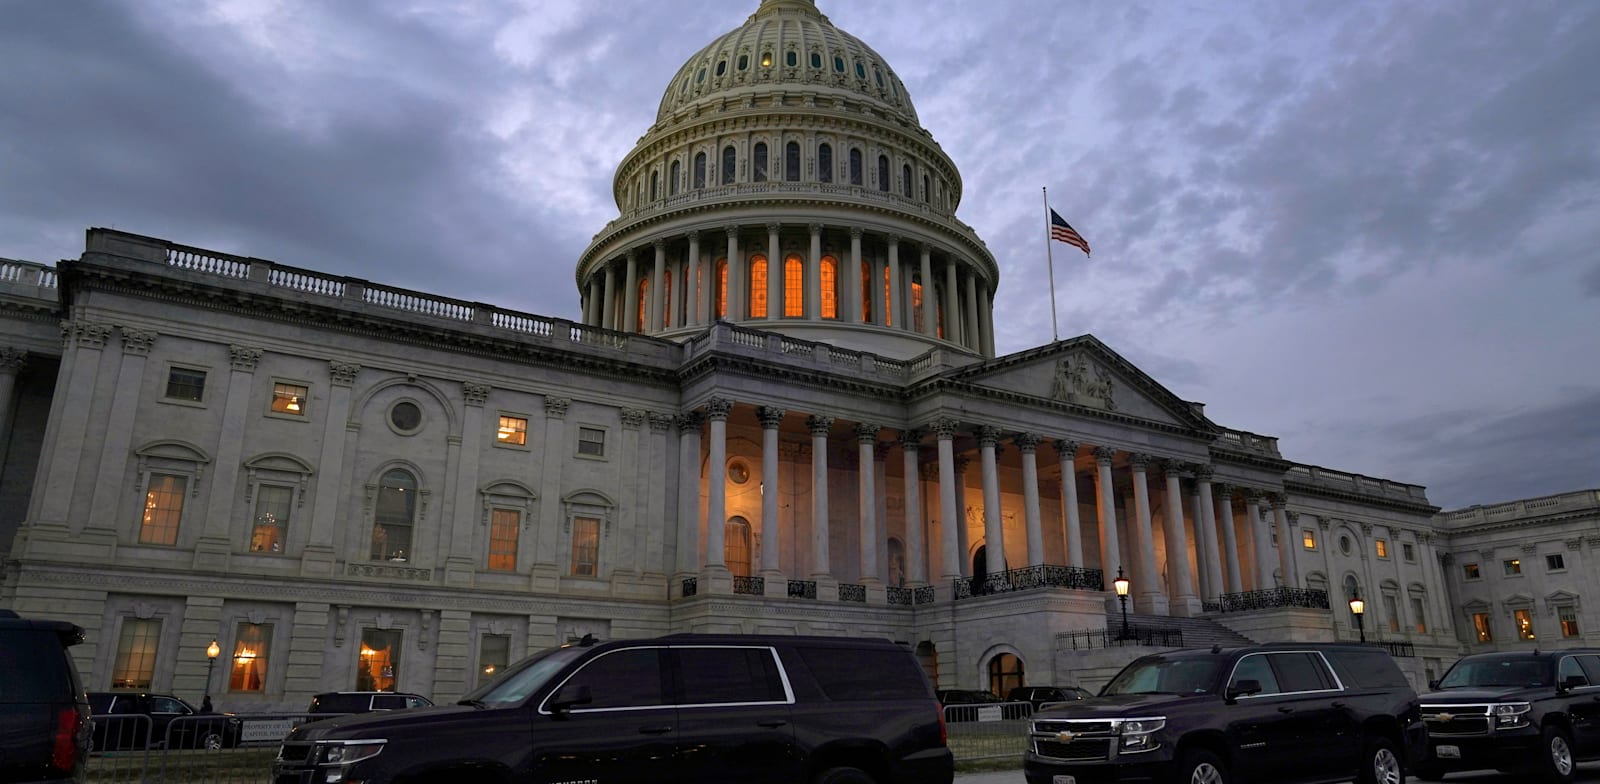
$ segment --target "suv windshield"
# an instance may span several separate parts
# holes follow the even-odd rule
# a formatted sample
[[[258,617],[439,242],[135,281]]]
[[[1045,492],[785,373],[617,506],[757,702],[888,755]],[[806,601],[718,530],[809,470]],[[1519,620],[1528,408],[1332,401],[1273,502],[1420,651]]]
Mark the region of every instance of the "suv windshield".
[[[1209,694],[1214,691],[1219,665],[1218,659],[1211,657],[1182,657],[1150,656],[1136,661],[1127,667],[1101,692],[1101,696],[1150,693]]]
[[[1541,660],[1500,658],[1477,660],[1461,660],[1439,682],[1440,689],[1480,687],[1547,687],[1553,684],[1549,663]]]
[[[585,649],[570,647],[563,647],[543,651],[514,665],[492,681],[465,695],[459,702],[463,704],[475,703],[494,706],[520,704],[570,662],[581,656]]]

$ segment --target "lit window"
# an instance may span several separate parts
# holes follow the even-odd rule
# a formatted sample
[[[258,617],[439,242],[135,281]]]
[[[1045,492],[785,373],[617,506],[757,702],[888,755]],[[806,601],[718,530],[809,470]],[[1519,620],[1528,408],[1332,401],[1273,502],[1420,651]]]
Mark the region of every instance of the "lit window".
[[[597,575],[599,519],[577,516],[572,523],[572,560],[571,573],[575,576],[583,576],[592,577]]]
[[[522,446],[526,444],[527,418],[501,415],[499,419],[499,423],[497,431],[497,443]]]
[[[861,286],[863,319],[865,323],[876,323],[872,303],[872,263],[864,258],[861,263]]]
[[[804,267],[801,257],[797,254],[791,254],[784,259],[784,316],[795,318],[804,316]]]
[[[508,635],[485,634],[480,638],[479,657],[477,672],[477,681],[479,685],[486,683],[505,670],[509,663],[510,653],[510,639]]]
[[[493,509],[491,517],[488,569],[498,571],[514,571],[516,567],[516,559],[521,518],[521,512],[513,509]]]
[[[1388,558],[1387,542],[1383,539],[1377,539],[1375,542],[1375,549],[1377,557],[1382,558]]]
[[[924,308],[923,285],[919,280],[913,279],[911,283],[911,289],[913,328],[920,330],[924,316]]]
[[[739,577],[749,577],[751,573],[751,541],[749,521],[742,517],[733,517],[726,522],[725,533],[724,557],[726,566],[732,575]]]
[[[308,390],[307,386],[285,383],[275,383],[271,410],[276,413],[298,416],[306,416]]]
[[[1418,596],[1412,596],[1410,600],[1415,632],[1419,634],[1425,634],[1427,631],[1426,617],[1423,599]]]
[[[1535,634],[1533,628],[1531,611],[1525,608],[1523,609],[1516,609],[1513,613],[1519,639],[1524,640],[1535,640]]]
[[[1577,638],[1580,633],[1576,608],[1568,605],[1558,607],[1557,612],[1563,638]]]
[[[1548,571],[1561,571],[1565,569],[1564,558],[1563,554],[1550,554],[1546,556],[1547,568]]]
[[[272,632],[272,625],[266,624],[240,623],[237,628],[235,647],[232,662],[229,687],[231,691],[257,692],[264,691]]]
[[[375,508],[370,557],[374,561],[406,562],[411,556],[411,545],[416,509],[417,483],[407,471],[396,469],[385,473],[380,481]]]
[[[765,256],[757,255],[752,257],[750,265],[750,273],[749,310],[751,318],[766,318],[768,313],[768,266]]]
[[[1513,576],[1522,574],[1520,559],[1509,559],[1502,562],[1505,576]]]
[[[716,262],[716,282],[714,314],[716,318],[724,318],[727,314],[728,267],[726,258],[719,258]]]
[[[605,430],[598,428],[580,426],[578,430],[578,451],[579,455],[604,456]]]
[[[197,402],[202,401],[206,377],[206,371],[184,368],[174,367],[169,369],[169,376],[165,396],[169,399]]]
[[[251,552],[283,553],[286,530],[292,510],[293,487],[278,485],[261,485],[256,490],[256,500],[250,547]]]
[[[115,689],[150,689],[151,685],[162,623],[160,619],[124,618],[121,628],[112,675],[111,687]]]
[[[149,479],[139,537],[139,542],[147,544],[175,545],[182,513],[187,482],[187,476],[152,473]]]
[[[762,67],[770,67],[774,64],[774,59],[771,52],[762,52],[760,63]]]
[[[1397,597],[1391,594],[1383,594],[1384,611],[1386,616],[1385,621],[1390,632],[1399,633],[1401,626],[1398,608]]]
[[[400,673],[402,632],[398,630],[387,630],[364,627],[358,651],[359,661],[354,688],[358,691],[395,691]]]
[[[1309,551],[1313,551],[1317,549],[1316,535],[1313,529],[1303,529],[1303,548]]]
[[[838,308],[838,262],[832,255],[822,257],[820,274],[822,299],[821,304],[821,317],[835,319],[839,317]]]
[[[637,284],[638,293],[635,317],[635,328],[626,331],[643,331],[648,325],[647,310],[649,303],[649,287],[650,279],[641,277]]]
[[[1463,564],[1463,573],[1464,579],[1471,580],[1475,580],[1481,578],[1481,571],[1479,565],[1474,563]]]
[[[1489,614],[1485,612],[1477,612],[1472,615],[1473,623],[1477,641],[1481,643],[1493,642]]]

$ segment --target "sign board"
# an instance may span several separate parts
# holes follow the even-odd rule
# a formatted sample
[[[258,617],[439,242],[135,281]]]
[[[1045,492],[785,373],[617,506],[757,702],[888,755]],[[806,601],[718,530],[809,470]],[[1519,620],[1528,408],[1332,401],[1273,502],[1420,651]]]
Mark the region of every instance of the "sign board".
[[[1000,721],[1003,719],[1002,712],[1002,706],[996,705],[991,706],[979,706],[977,721]]]
[[[271,719],[244,719],[241,731],[240,741],[246,743],[278,741],[286,737],[292,730],[298,720],[291,718],[275,718]]]

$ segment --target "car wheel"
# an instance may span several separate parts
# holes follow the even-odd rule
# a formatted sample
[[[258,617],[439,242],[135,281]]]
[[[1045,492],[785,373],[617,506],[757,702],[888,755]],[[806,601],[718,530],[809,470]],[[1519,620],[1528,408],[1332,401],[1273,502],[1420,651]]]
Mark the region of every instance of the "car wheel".
[[[1403,784],[1405,778],[1402,764],[1391,743],[1384,738],[1373,738],[1368,741],[1363,752],[1361,765],[1356,781],[1360,784]]]
[[[1226,784],[1230,779],[1224,763],[1213,753],[1203,750],[1194,750],[1185,755],[1181,774],[1178,779],[1179,784]]]
[[[837,767],[823,771],[813,780],[813,784],[874,784],[873,778],[859,769],[847,767]]]
[[[1415,766],[1411,772],[1412,777],[1416,778],[1422,781],[1436,782],[1442,781],[1445,775],[1445,771],[1440,767],[1426,764]]]
[[[210,731],[203,736],[201,746],[208,750],[219,750],[223,748],[223,739],[221,734],[214,731]]]
[[[1569,737],[1561,728],[1552,726],[1543,730],[1543,754],[1536,771],[1542,780],[1562,784],[1573,781],[1575,777],[1575,767],[1572,747]]]

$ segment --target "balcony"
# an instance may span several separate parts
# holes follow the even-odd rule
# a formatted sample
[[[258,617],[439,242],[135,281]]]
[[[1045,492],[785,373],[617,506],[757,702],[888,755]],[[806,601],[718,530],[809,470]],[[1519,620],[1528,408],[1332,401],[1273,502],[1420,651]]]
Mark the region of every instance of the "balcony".
[[[1047,588],[1064,588],[1093,591],[1105,591],[1103,573],[1100,569],[1050,565],[1041,565],[1016,569],[983,577],[957,579],[954,584],[954,598],[958,600],[983,595],[989,595]]]

